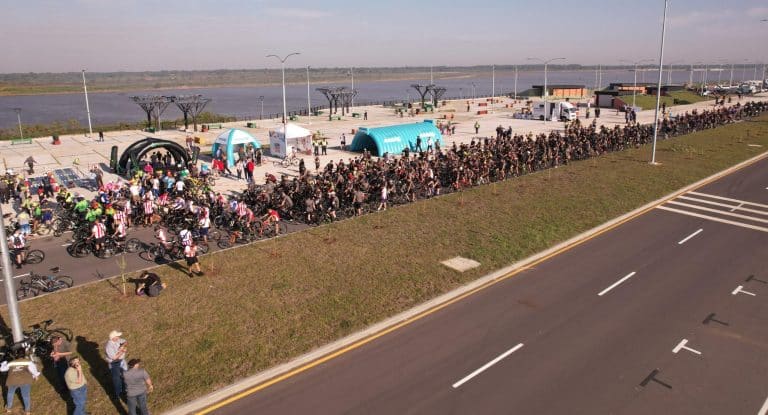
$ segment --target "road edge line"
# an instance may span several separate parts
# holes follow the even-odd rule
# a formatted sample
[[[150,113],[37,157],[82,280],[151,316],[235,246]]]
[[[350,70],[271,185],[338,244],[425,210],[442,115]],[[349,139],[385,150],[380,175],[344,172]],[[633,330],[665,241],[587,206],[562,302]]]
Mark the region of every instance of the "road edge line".
[[[767,151],[755,156],[673,192],[546,249],[510,265],[490,273],[462,286],[350,335],[306,353],[290,361],[271,368],[241,380],[163,413],[163,415],[186,415],[194,413],[205,414],[327,361],[376,339],[410,323],[424,317],[479,291],[511,277],[533,265],[574,247],[631,220],[680,195],[705,185],[760,161],[768,156]]]

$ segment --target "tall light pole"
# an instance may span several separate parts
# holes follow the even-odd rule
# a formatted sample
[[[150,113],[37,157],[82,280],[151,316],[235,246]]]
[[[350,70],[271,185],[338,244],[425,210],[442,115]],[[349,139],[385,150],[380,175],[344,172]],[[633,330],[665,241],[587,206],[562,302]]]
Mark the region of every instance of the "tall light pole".
[[[495,112],[494,111],[495,91],[495,65],[492,65],[492,92],[491,109],[491,113]]]
[[[701,93],[703,96],[706,86],[707,82],[708,68],[708,64],[705,63],[704,70],[703,74],[702,72],[702,78]]]
[[[675,64],[682,63],[682,61],[678,60],[677,61],[671,62],[667,64],[667,85],[668,85],[672,84],[672,77],[673,67]]]
[[[295,52],[289,54],[282,58],[273,54],[265,56],[268,57],[273,57],[277,59],[281,62],[282,78],[282,88],[283,110],[283,124],[284,128],[283,133],[287,134],[286,128],[287,112],[286,99],[285,76],[285,61],[291,56],[295,55],[299,55],[301,53]]]
[[[23,132],[22,128],[21,119],[20,115],[22,110],[21,108],[14,108],[13,110],[16,112],[17,116],[18,124],[20,135],[20,139],[23,139]]]
[[[656,164],[655,156],[659,125],[658,120],[661,92],[661,86],[663,61],[665,34],[667,10],[668,6],[668,0],[664,0],[664,8],[662,25],[661,43],[659,57],[659,75],[657,87],[657,92],[654,120],[654,128],[653,137],[652,154],[651,165]]]
[[[11,270],[11,255],[9,251],[5,225],[3,219],[2,205],[0,208],[0,252],[3,277],[9,316],[11,321],[12,334],[14,343],[21,341],[24,337],[20,320],[15,288]]]
[[[517,91],[518,73],[518,67],[519,66],[515,65],[515,69],[514,86],[514,100],[517,101]]]
[[[526,60],[532,60],[544,63],[544,78],[543,93],[542,91],[544,102],[544,122],[546,125],[547,119],[548,104],[547,99],[548,94],[547,85],[547,76],[548,64],[554,61],[561,60],[565,60],[564,57],[553,58],[546,60],[539,58],[530,58],[530,57]]]
[[[350,68],[351,84],[351,89],[353,93],[354,91],[354,76],[353,67]],[[354,93],[351,97],[351,107],[354,107]]]
[[[730,75],[729,86],[730,88],[733,84],[734,66],[734,65],[732,62],[730,65]]]
[[[90,112],[88,96],[85,75],[85,69],[83,69],[82,72],[83,86],[85,98],[86,107],[87,115],[89,130],[89,134],[91,135],[93,134],[92,129],[91,117]]]
[[[635,108],[636,99],[637,85],[637,67],[638,65],[644,63],[652,61],[649,59],[642,59],[642,60],[631,62],[633,61],[621,60],[620,61],[620,62],[624,62],[631,63],[634,65],[634,71],[633,69],[634,75],[633,98],[633,100],[632,107]]]
[[[260,120],[262,120],[264,115],[264,98],[265,98],[262,94],[259,98],[261,105]]]
[[[476,99],[476,84],[474,83],[472,83],[472,98],[473,100]]]
[[[741,83],[745,82],[746,80],[746,70],[747,64],[749,61],[748,59],[744,59],[744,62],[742,66],[742,76]]]
[[[310,88],[310,83],[309,72],[310,66],[307,66],[306,70],[307,82],[307,101],[308,105],[307,110],[308,122],[310,126],[311,124],[311,109]]]
[[[434,84],[433,75],[433,67],[434,66],[430,65],[430,85],[432,85]]]

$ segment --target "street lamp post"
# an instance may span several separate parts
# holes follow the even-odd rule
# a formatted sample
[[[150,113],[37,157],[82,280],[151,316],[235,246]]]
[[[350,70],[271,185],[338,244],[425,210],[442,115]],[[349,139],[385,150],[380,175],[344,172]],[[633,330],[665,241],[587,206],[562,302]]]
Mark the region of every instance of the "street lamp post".
[[[3,256],[0,260],[4,282],[4,287],[6,295],[6,301],[11,325],[13,341],[16,343],[22,341],[24,337],[20,321],[18,305],[16,295],[16,289],[14,286],[14,280],[12,276],[10,255],[5,225],[3,219],[2,207],[0,204],[0,256]]]
[[[519,66],[515,65],[515,69],[514,86],[514,100],[517,101],[517,91],[518,73],[518,67]]]
[[[730,75],[729,86],[730,88],[733,84],[734,66],[734,65],[732,62],[730,65]]]
[[[661,85],[663,62],[664,47],[667,11],[668,5],[668,0],[665,0],[664,5],[664,9],[662,23],[661,44],[659,58],[659,75],[656,94],[657,92],[654,120],[654,124],[653,141],[651,165],[656,164],[655,156],[659,125],[658,120],[661,92]]]
[[[310,88],[310,83],[309,72],[310,66],[307,66],[306,72],[307,78],[307,101],[308,105],[307,110],[308,122],[310,126],[311,124],[311,109]]]
[[[23,132],[22,127],[20,113],[21,115],[21,108],[14,108],[15,113],[16,111],[17,116],[18,124],[20,135],[20,139],[23,139]]]
[[[494,111],[495,91],[495,65],[492,65],[492,92],[491,109],[491,113],[495,112]]]
[[[544,101],[544,122],[546,125],[547,119],[547,112],[548,108],[547,103],[548,105],[547,98],[548,94],[547,85],[547,76],[548,64],[554,61],[561,60],[565,60],[565,57],[552,58],[548,60],[544,60],[540,58],[530,58],[529,56],[528,60],[532,60],[542,62],[544,65],[544,82],[543,89],[542,93]]]
[[[354,76],[353,67],[350,68],[351,84],[351,88],[352,92],[354,92]],[[350,101],[351,105],[351,107],[354,107],[354,94],[352,94]]]
[[[476,98],[476,84],[474,83],[472,83],[472,99],[475,100]]]
[[[262,120],[264,115],[264,97],[262,94],[259,98],[261,106],[260,118],[258,119]]]
[[[282,121],[284,126],[283,133],[287,135],[286,128],[287,112],[286,99],[285,76],[285,61],[291,56],[295,55],[299,55],[301,53],[295,52],[289,54],[282,58],[273,54],[265,56],[268,57],[273,57],[277,59],[281,62],[282,78],[282,88],[283,110],[283,117]]]
[[[621,60],[620,61],[620,62],[624,62],[631,63],[634,65],[634,75],[633,96],[633,102],[632,107],[635,108],[636,99],[637,85],[637,66],[640,64],[645,63],[650,61],[650,59],[642,59],[642,60],[631,62],[633,61]]]
[[[92,129],[91,117],[90,112],[88,96],[85,75],[85,69],[82,70],[82,75],[84,92],[86,107],[87,115],[89,130],[89,134],[91,135],[93,134]]]

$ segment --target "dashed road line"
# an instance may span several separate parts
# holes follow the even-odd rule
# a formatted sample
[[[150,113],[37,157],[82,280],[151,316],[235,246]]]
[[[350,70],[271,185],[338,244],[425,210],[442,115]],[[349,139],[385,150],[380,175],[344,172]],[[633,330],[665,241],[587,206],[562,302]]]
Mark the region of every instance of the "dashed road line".
[[[602,296],[614,288],[622,283],[636,274],[637,273],[633,271],[616,282],[610,286],[599,293],[598,292],[598,296]]]
[[[683,244],[703,231],[703,228],[701,228],[699,229],[690,235],[678,242],[679,246]]]
[[[523,343],[520,343],[515,346],[484,365],[452,385],[453,388],[455,389],[459,387],[465,383],[497,363],[513,353],[523,347]]]
[[[758,415],[764,415],[768,414],[768,398],[766,398],[766,399],[758,413]]]

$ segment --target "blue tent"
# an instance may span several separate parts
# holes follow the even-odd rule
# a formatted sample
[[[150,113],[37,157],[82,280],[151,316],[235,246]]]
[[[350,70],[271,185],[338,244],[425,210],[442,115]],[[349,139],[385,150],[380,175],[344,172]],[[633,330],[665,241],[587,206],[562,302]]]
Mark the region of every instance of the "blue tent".
[[[234,166],[235,162],[234,154],[238,146],[244,146],[251,143],[256,148],[260,148],[260,144],[252,135],[245,131],[238,129],[231,129],[219,135],[213,144],[212,149],[212,155],[215,157],[220,146],[225,146],[228,167]]]
[[[431,120],[425,120],[424,122],[372,128],[360,128],[355,135],[350,147],[350,151],[360,151],[367,149],[380,158],[385,152],[391,154],[400,154],[407,146],[411,152],[415,150],[417,137],[421,137],[421,149],[427,150],[427,141],[431,137],[434,143],[443,143],[442,136]]]

